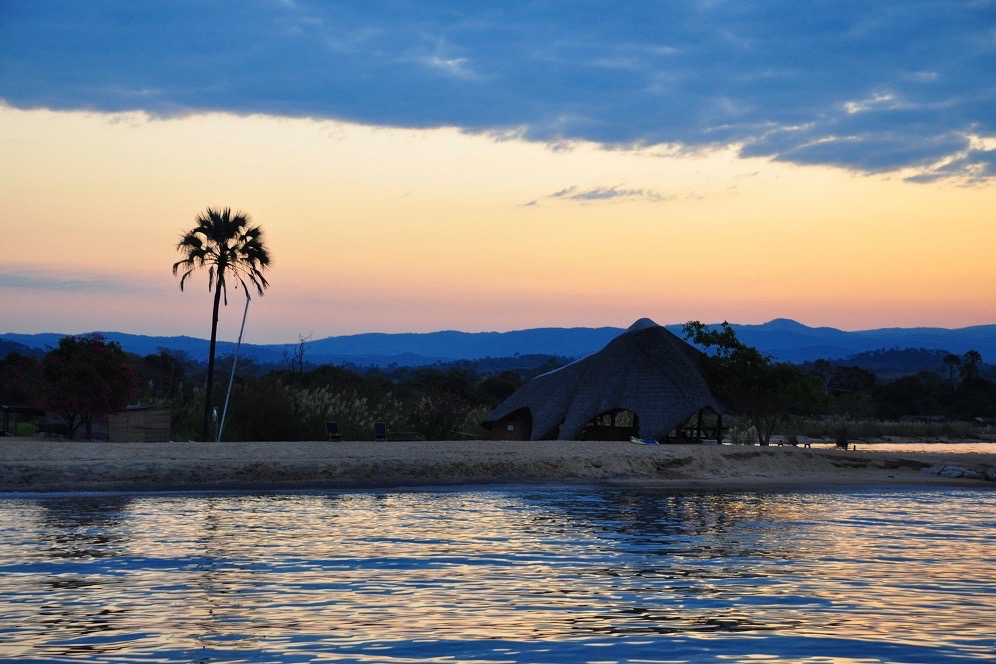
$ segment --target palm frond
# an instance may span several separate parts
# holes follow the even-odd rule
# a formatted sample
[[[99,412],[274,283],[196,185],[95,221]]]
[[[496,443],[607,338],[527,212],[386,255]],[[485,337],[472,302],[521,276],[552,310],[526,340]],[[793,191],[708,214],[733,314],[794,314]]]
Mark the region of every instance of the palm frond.
[[[182,290],[187,277],[197,268],[208,267],[208,288],[210,292],[217,288],[221,290],[227,303],[226,273],[232,272],[236,274],[239,281],[245,288],[247,278],[261,295],[269,284],[262,272],[271,265],[271,258],[264,242],[264,233],[261,227],[253,224],[250,215],[241,211],[233,212],[231,208],[218,208],[208,207],[195,218],[196,226],[181,235],[176,249],[185,257],[173,264],[173,275],[184,269],[180,284]]]
[[[182,292],[184,289],[184,284],[186,280],[193,272],[193,267],[184,273],[181,278],[180,283],[180,288]],[[175,269],[174,272],[175,275]]]

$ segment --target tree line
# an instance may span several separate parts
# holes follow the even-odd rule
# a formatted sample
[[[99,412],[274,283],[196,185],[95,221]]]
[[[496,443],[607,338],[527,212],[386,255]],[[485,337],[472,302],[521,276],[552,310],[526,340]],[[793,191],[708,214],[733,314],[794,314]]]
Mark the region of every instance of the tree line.
[[[327,420],[337,421],[345,439],[371,439],[374,422],[385,422],[392,431],[416,432],[430,439],[471,438],[487,434],[479,425],[485,414],[535,376],[568,363],[569,358],[535,355],[509,358],[492,358],[422,367],[367,368],[310,364],[295,356],[282,365],[260,366],[250,358],[241,358],[223,438],[230,440],[286,440],[323,439]],[[821,361],[800,365],[775,362],[719,330],[697,340],[707,349],[709,380],[731,411],[749,418],[762,437],[780,431],[787,416],[832,416],[859,419],[895,420],[916,415],[960,420],[996,416],[996,383],[978,374],[982,358],[976,354],[961,355],[957,370],[924,371],[885,381],[866,369]],[[207,364],[166,348],[145,356],[128,355],[118,344],[92,337],[67,337],[40,359],[13,351],[0,360],[0,403],[42,408],[62,419],[66,434],[89,438],[94,420],[131,404],[170,407],[173,440],[201,439]],[[223,403],[227,384],[214,384],[209,402],[216,408]],[[226,355],[216,361],[216,370],[227,376],[234,358]]]
[[[240,358],[231,396],[231,411],[225,426],[224,440],[299,440],[324,438],[326,421],[336,420],[347,439],[371,439],[374,422],[386,422],[391,430],[411,432],[432,439],[484,436],[479,424],[487,412],[536,375],[563,365],[569,359],[532,355],[513,358],[488,358],[429,367],[350,368],[345,366],[311,365],[292,360],[283,366],[260,366],[251,358]],[[89,438],[94,420],[133,405],[170,408],[173,440],[212,440],[215,431],[202,438],[202,407],[205,400],[217,409],[224,401],[227,384],[214,383],[210,399],[205,399],[208,365],[191,359],[188,354],[161,347],[157,353],[141,356],[128,354],[117,344],[96,336],[67,337],[40,359],[13,351],[0,360],[0,403],[38,408],[60,417],[65,435]],[[214,370],[228,376],[234,357],[219,357]]]
[[[971,349],[963,355],[941,352],[947,376],[926,369],[888,381],[880,381],[876,374],[861,367],[821,360],[803,365],[777,362],[755,348],[742,343],[728,323],[712,328],[694,320],[684,326],[685,338],[706,350],[704,369],[711,385],[719,398],[731,411],[748,419],[760,444],[767,444],[778,427],[785,427],[793,416],[820,416],[859,420],[873,419],[893,421],[905,418],[927,420],[967,420],[996,417],[996,382],[981,376],[982,355]]]

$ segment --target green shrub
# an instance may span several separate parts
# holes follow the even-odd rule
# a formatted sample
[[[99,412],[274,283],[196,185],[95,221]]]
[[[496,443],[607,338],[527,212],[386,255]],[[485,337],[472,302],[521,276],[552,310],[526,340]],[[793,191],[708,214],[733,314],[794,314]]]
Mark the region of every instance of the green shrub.
[[[183,441],[194,440],[200,438],[203,413],[203,388],[193,388],[187,395],[182,388],[177,390],[170,402],[171,416],[170,440]]]
[[[295,391],[278,380],[250,379],[234,387],[229,404],[223,439],[228,440],[259,441],[281,441],[300,440],[304,438],[301,423],[295,407]]]
[[[428,440],[448,440],[456,437],[457,432],[465,425],[465,421],[472,408],[470,403],[464,399],[450,392],[436,392],[421,397],[415,405],[412,414],[412,421],[414,428]]]
[[[753,445],[758,441],[756,428],[745,418],[735,418],[730,428],[730,439],[732,444]]]

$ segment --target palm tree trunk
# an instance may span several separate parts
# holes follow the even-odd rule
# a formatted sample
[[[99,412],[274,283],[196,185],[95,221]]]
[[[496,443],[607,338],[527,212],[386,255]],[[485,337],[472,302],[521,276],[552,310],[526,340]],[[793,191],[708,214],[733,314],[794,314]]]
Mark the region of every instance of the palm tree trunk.
[[[215,289],[214,297],[212,323],[211,331],[205,400],[202,430],[202,438],[204,442],[210,442],[211,404],[213,385],[216,347],[217,323],[218,325],[221,293],[221,284],[219,283]]]

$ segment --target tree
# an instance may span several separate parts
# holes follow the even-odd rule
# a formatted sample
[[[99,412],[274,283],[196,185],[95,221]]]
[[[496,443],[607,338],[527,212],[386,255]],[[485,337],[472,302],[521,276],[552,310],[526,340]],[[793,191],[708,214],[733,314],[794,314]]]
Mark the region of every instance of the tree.
[[[190,361],[186,352],[170,349],[164,346],[158,346],[158,353],[150,354],[142,358],[136,363],[135,367],[143,393],[143,402],[148,401],[152,402],[168,400],[174,396],[174,392],[183,382],[186,375],[186,366]]]
[[[459,427],[465,420],[472,407],[467,400],[447,390],[442,391],[430,391],[419,399],[412,414],[412,418],[415,429],[429,440],[450,440],[458,431]]]
[[[43,393],[43,404],[46,409],[58,412],[66,423],[68,435],[71,439],[82,424],[85,428],[85,438],[92,439],[92,425],[94,416],[105,415],[122,410],[137,395],[137,383],[125,353],[117,342],[106,342],[99,334],[81,337],[63,337],[56,348],[46,354],[42,361]]]
[[[485,404],[491,408],[495,407],[524,385],[526,381],[521,375],[513,371],[507,370],[497,375],[484,378],[476,387],[477,402]]]
[[[768,445],[775,426],[793,412],[801,412],[811,407],[819,390],[814,383],[814,377],[805,373],[801,368],[791,364],[773,362],[771,357],[763,354],[757,349],[740,342],[730,325],[725,321],[718,330],[712,330],[698,321],[691,321],[684,326],[684,336],[700,346],[713,350],[713,354],[706,356],[706,373],[713,390],[728,407],[747,416],[756,429],[759,445]]]
[[[288,354],[287,350],[284,350],[283,357],[284,362],[287,366],[290,373],[299,379],[303,377],[304,373],[304,358],[306,347],[306,342],[310,340],[313,333],[306,336],[299,333],[299,343],[292,356]]]
[[[976,350],[969,350],[964,354],[962,359],[961,374],[963,380],[973,380],[979,378],[979,372],[982,362],[982,355]]]
[[[40,363],[33,357],[16,352],[10,352],[0,362],[0,403],[17,406],[35,406],[40,388],[41,374]]]
[[[824,394],[830,395],[834,387],[834,379],[837,373],[837,368],[828,359],[818,359],[812,364],[811,373],[819,379],[823,387]]]
[[[933,371],[922,371],[915,374],[876,386],[873,393],[875,404],[876,414],[880,419],[895,420],[909,416],[934,416],[949,412],[949,402],[953,395],[949,385],[940,374]]]
[[[961,364],[961,357],[953,353],[946,353],[943,359],[944,364],[948,366],[949,370],[949,379],[953,389],[955,386],[955,381],[954,374],[955,368]]]
[[[261,295],[269,284],[262,273],[270,266],[271,258],[263,240],[263,230],[258,226],[252,225],[248,213],[232,212],[229,208],[219,209],[209,208],[196,217],[196,226],[182,235],[176,249],[185,257],[172,265],[174,277],[183,269],[180,286],[182,292],[186,280],[195,269],[208,267],[208,289],[214,291],[211,331],[202,428],[202,440],[209,440],[212,396],[219,310],[222,299],[227,307],[227,280],[232,277],[248,292],[247,279]]]

